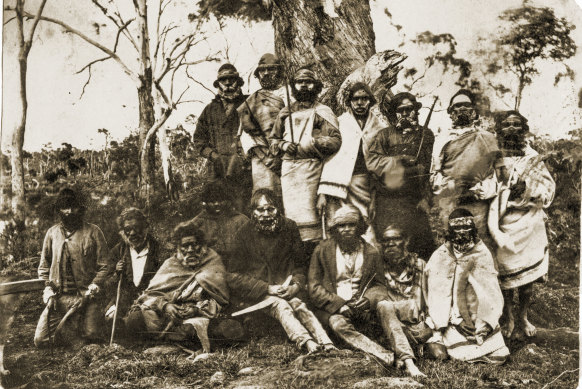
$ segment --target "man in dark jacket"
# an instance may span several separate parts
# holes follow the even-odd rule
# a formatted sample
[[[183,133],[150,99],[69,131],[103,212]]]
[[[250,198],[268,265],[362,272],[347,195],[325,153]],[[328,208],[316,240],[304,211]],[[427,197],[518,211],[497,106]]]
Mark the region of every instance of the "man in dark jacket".
[[[58,195],[55,208],[61,221],[50,228],[47,232],[44,240],[38,272],[39,278],[45,280],[46,286],[43,295],[43,302],[47,305],[40,317],[34,336],[34,343],[38,348],[47,345],[55,335],[55,331],[59,323],[68,311],[73,310],[72,316],[67,323],[67,327],[74,327],[74,322],[78,323],[77,327],[81,332],[80,336],[87,341],[97,340],[100,336],[100,332],[102,315],[98,301],[103,284],[113,268],[112,263],[103,233],[97,226],[84,221],[85,206],[80,194],[75,190],[64,188]],[[70,341],[75,340],[66,332]]]
[[[162,253],[162,249],[159,242],[148,232],[148,222],[145,216],[139,209],[131,207],[124,210],[119,217],[117,221],[122,241],[115,246],[112,251],[112,258],[117,261],[116,268],[116,276],[111,278],[109,287],[113,294],[106,309],[106,319],[112,320],[117,309],[118,311],[117,317],[120,319],[124,318],[133,301],[144,291],[166,257],[166,253]],[[116,306],[116,299],[117,285],[121,277],[121,284],[119,306]]]
[[[334,333],[351,346],[374,356],[387,365],[394,364],[394,353],[373,341],[356,329],[370,320],[368,311],[386,296],[386,289],[382,277],[383,273],[382,260],[376,248],[363,240],[360,236],[366,231],[366,225],[359,210],[351,204],[347,204],[337,210],[329,225],[332,238],[321,242],[316,248],[312,257],[308,275],[308,285],[311,302],[319,309],[316,314],[324,324],[328,324]]]
[[[243,94],[241,88],[244,82],[233,65],[226,63],[219,68],[217,78],[213,84],[218,90],[218,94],[204,109],[199,118],[193,138],[195,147],[202,157],[209,159],[212,164],[215,178],[226,178],[232,190],[239,194],[240,201],[236,205],[240,211],[242,206],[248,204],[252,188],[252,180],[249,163],[244,159],[237,135],[239,127],[239,117],[236,109],[246,100],[247,96]]]
[[[237,296],[239,305],[250,305],[267,298],[272,299],[272,304],[265,308],[263,312],[279,321],[289,337],[300,348],[305,346],[309,353],[321,348],[334,350],[334,346],[314,314],[309,310],[304,302],[305,276],[305,260],[303,246],[296,223],[282,216],[281,207],[274,192],[266,188],[261,188],[255,192],[251,201],[252,219],[242,226],[235,239],[235,254],[229,264],[229,283],[233,296]],[[290,283],[286,280],[291,276]]]

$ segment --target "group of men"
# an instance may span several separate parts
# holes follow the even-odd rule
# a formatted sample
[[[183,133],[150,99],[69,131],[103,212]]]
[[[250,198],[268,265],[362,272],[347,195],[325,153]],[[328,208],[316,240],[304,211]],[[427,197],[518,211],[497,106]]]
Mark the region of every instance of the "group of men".
[[[106,300],[105,317],[118,318],[127,335],[146,334],[161,339],[198,339],[206,353],[211,350],[210,338],[236,339],[244,336],[244,326],[266,314],[279,322],[291,340],[309,352],[335,349],[333,338],[370,354],[389,366],[395,363],[414,376],[423,375],[414,363],[419,352],[438,359],[451,358],[472,362],[503,363],[509,354],[504,339],[514,335],[532,336],[536,331],[527,318],[534,282],[545,279],[549,266],[544,210],[553,200],[555,185],[540,156],[527,145],[528,121],[515,110],[497,116],[494,133],[480,127],[474,94],[462,89],[451,98],[448,110],[453,127],[439,139],[418,121],[421,104],[407,91],[383,100],[380,109],[391,124],[387,127],[369,110],[377,101],[367,84],[358,82],[348,86],[345,111],[340,117],[316,99],[324,86],[311,69],[299,68],[286,86],[282,65],[273,54],[264,54],[255,72],[262,88],[249,96],[242,95],[242,79],[232,64],[221,65],[215,85],[219,93],[201,114],[193,139],[202,156],[212,161],[214,179],[202,191],[202,211],[193,219],[178,225],[174,231],[175,253],[167,260],[159,243],[151,236],[145,216],[136,208],[125,209],[118,220],[122,242],[109,253],[99,228],[83,221],[83,205],[73,191],[63,189],[56,202],[61,221],[47,232],[38,275],[48,282],[43,296],[47,305],[34,335],[37,346],[53,341],[55,330],[74,309],[85,312],[80,323],[85,338],[96,338],[102,314],[98,300]],[[428,216],[433,204],[437,205],[446,231],[445,243],[437,248]],[[381,326],[386,341],[370,339],[369,327]],[[512,306],[516,290],[520,294],[517,320]],[[232,320],[231,315],[243,317],[242,321]]]

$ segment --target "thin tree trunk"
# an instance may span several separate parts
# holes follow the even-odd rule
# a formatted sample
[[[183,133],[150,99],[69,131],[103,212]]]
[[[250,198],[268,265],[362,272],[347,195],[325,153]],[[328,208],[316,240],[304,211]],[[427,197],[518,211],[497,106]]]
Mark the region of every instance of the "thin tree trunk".
[[[369,0],[343,0],[336,10],[337,17],[332,17],[325,11],[322,0],[275,0],[273,10],[273,25],[275,33],[275,49],[277,54],[285,63],[291,73],[299,68],[306,65],[311,67],[329,89],[320,97],[322,101],[338,112],[335,96],[339,85],[349,74],[362,65],[375,53],[375,37],[370,12]]]

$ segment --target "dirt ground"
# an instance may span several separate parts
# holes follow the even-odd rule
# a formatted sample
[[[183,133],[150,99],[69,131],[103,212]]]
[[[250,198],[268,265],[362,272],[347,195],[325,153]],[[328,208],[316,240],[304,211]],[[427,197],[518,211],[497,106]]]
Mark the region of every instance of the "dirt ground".
[[[383,366],[363,353],[346,350],[324,354],[304,356],[287,340],[282,330],[271,323],[264,323],[250,330],[249,342],[221,348],[207,359],[194,362],[187,353],[179,349],[164,352],[144,353],[146,349],[156,345],[151,343],[130,344],[122,339],[112,347],[105,345],[88,345],[76,350],[68,350],[58,346],[52,351],[35,349],[32,342],[36,321],[42,308],[39,294],[24,295],[20,303],[20,311],[12,329],[6,349],[5,364],[12,374],[4,378],[5,388],[96,388],[203,388],[212,387],[235,388],[415,388],[420,384],[427,388],[544,388],[576,388],[578,383],[579,347],[577,339],[578,323],[578,300],[579,288],[576,277],[562,278],[566,264],[553,263],[554,268],[560,271],[550,271],[550,281],[536,286],[536,300],[532,308],[531,322],[548,330],[534,338],[509,343],[511,358],[504,366],[472,365],[455,361],[438,362],[420,359],[419,368],[429,376],[417,382],[406,378],[403,372]],[[579,270],[570,268],[570,273]]]

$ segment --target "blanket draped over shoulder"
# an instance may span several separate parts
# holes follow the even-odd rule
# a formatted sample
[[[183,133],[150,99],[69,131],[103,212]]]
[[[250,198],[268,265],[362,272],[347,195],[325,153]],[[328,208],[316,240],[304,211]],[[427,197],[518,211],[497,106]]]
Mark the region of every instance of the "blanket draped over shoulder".
[[[198,285],[202,287],[205,293],[219,304],[226,305],[229,300],[229,291],[225,276],[226,270],[219,255],[211,249],[209,249],[199,265],[195,268],[185,265],[175,256],[170,258],[165,261],[151,281],[148,288],[137,301],[138,304],[146,305],[155,310],[161,311],[166,302],[175,302],[189,286],[189,281],[195,281]]]
[[[508,172],[509,177],[507,186],[502,187],[498,195],[491,204],[488,221],[490,232],[497,244],[496,256],[499,272],[500,285],[502,289],[510,289],[531,283],[545,276],[548,270],[548,242],[545,225],[546,216],[543,209],[549,207],[553,199],[555,191],[555,183],[545,165],[541,156],[532,149],[528,147],[524,156],[504,158],[504,164]],[[525,190],[522,195],[515,199],[509,200],[511,193],[510,186],[518,181],[525,182]]]

